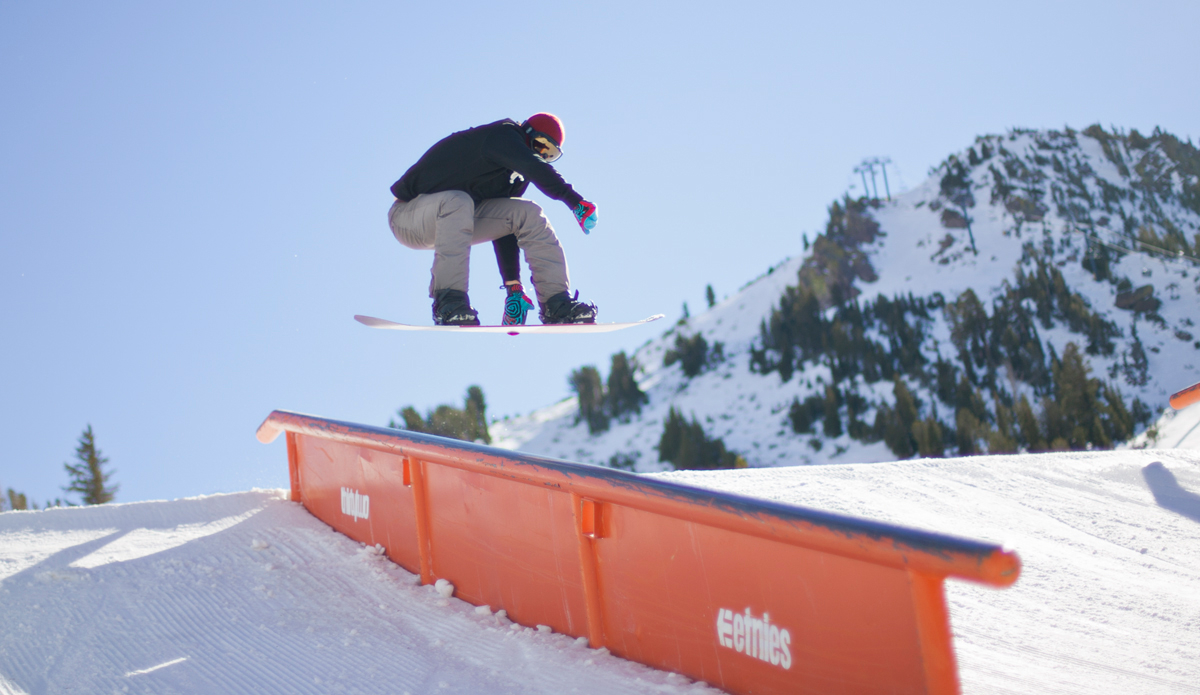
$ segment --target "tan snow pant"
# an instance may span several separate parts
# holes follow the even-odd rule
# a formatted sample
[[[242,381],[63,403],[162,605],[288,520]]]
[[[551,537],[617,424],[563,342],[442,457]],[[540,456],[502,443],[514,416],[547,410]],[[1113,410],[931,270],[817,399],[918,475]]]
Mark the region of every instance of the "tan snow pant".
[[[514,234],[531,270],[531,278],[539,303],[545,303],[548,298],[569,288],[569,275],[564,253],[553,229],[540,207],[534,202],[516,198],[487,199],[476,205],[467,193],[458,190],[421,195],[408,202],[395,201],[389,212],[389,223],[395,238],[404,246],[418,250],[433,249],[435,253],[430,288],[430,296],[443,289],[468,290],[470,246]]]

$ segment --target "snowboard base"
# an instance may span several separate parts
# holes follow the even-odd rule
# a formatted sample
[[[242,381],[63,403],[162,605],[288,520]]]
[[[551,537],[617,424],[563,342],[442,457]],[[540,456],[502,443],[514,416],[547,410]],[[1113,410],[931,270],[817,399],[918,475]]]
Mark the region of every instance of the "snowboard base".
[[[638,321],[621,323],[572,324],[554,324],[466,326],[414,325],[404,324],[369,316],[355,315],[353,319],[371,328],[407,331],[443,331],[477,333],[504,333],[509,335],[549,333],[559,334],[566,333],[598,333],[611,332],[652,322],[664,318],[664,314],[657,314]]]

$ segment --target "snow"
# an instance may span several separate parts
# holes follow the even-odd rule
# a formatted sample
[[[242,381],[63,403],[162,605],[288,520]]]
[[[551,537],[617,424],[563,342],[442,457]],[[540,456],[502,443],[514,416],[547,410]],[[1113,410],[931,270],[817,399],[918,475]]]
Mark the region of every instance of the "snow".
[[[511,624],[503,612],[453,599],[451,582],[421,588],[415,576],[385,559],[379,547],[363,546],[335,532],[277,491],[258,491],[178,500],[0,514],[0,600],[5,608],[0,630],[0,694],[65,692],[242,693],[703,693],[714,689],[587,648],[585,639],[553,634],[547,627]],[[1001,590],[951,580],[947,588],[964,693],[1200,693],[1200,451],[1148,449],[657,474],[665,479],[1002,543],[1020,553],[1025,568],[1016,586]],[[1178,421],[1200,422],[1200,406],[1180,412]]]
[[[1130,448],[1163,448],[1200,450],[1200,403],[1178,411],[1169,410],[1150,428],[1130,443]]]
[[[1161,302],[1162,325],[1114,307],[1116,290],[1111,283],[1098,281],[1081,265],[1088,243],[1077,222],[1059,217],[1048,193],[1043,201],[1050,209],[1042,221],[1018,223],[992,191],[991,165],[999,166],[1000,154],[969,171],[976,204],[969,212],[979,255],[970,252],[967,229],[946,229],[932,204],[937,201],[942,172],[936,172],[919,186],[870,210],[882,233],[876,241],[863,247],[879,280],[857,283],[864,299],[910,293],[921,298],[940,291],[948,301],[971,288],[987,307],[1006,281],[1012,282],[1026,243],[1054,248],[1053,262],[1069,286],[1122,332],[1112,356],[1087,355],[1093,375],[1117,385],[1129,405],[1136,396],[1156,412],[1166,408],[1169,394],[1200,379],[1200,274],[1200,266],[1187,259],[1128,252],[1112,260],[1113,274],[1129,278],[1135,287],[1152,283]],[[759,328],[788,285],[795,285],[804,257],[790,258],[715,306],[680,323],[632,352],[638,384],[650,399],[639,415],[612,422],[608,431],[591,436],[585,423],[577,422],[577,399],[569,398],[532,413],[492,423],[490,431],[497,447],[606,466],[615,455],[633,459],[638,472],[657,472],[671,467],[659,461],[656,450],[669,409],[675,407],[687,418],[696,417],[710,437],[721,437],[728,449],[743,455],[751,467],[891,461],[897,457],[882,443],[862,443],[844,434],[836,438],[792,433],[787,411],[794,399],[823,394],[830,377],[828,367],[808,363],[785,383],[777,373],[762,375],[750,372],[749,349],[758,344]],[[1054,152],[1094,172],[1082,178],[1090,195],[1101,201],[1100,181],[1124,191],[1134,191],[1130,180],[1122,177],[1095,139],[1079,134],[1072,142],[1055,133],[1015,133],[988,139],[994,150],[1002,146],[1045,178],[1044,188],[1068,186],[1060,172],[1035,160],[1049,153],[1039,143],[1065,148]],[[664,354],[675,346],[676,335],[697,335],[722,344],[727,359],[689,380],[679,365],[663,366]],[[1131,346],[1134,323],[1150,362],[1145,385],[1132,384],[1115,371]],[[1060,354],[1068,342],[1086,345],[1086,339],[1060,323],[1049,329],[1037,326],[1042,339]],[[946,319],[936,310],[930,334],[947,358],[957,360]],[[1181,230],[1200,231],[1200,216],[1174,202],[1161,206]],[[859,392],[873,402],[895,402],[889,380],[865,385],[859,378]],[[1103,238],[1130,240],[1100,223],[1108,213],[1098,206],[1091,210],[1094,227]],[[930,415],[931,393],[910,382],[909,386],[925,404],[920,416]],[[941,419],[953,425],[953,406],[941,403]],[[1143,214],[1131,201],[1118,203],[1131,214]],[[1173,446],[1169,438],[1158,438],[1156,446]],[[873,423],[873,409],[861,417]],[[954,242],[942,251],[943,240]]]
[[[365,547],[335,532],[277,491],[258,491],[167,501],[0,513],[0,695],[47,693],[630,693],[705,693],[714,689],[585,647],[571,637],[511,623],[501,611],[493,614],[452,598],[453,584],[420,587],[415,576],[386,559],[378,547]]]

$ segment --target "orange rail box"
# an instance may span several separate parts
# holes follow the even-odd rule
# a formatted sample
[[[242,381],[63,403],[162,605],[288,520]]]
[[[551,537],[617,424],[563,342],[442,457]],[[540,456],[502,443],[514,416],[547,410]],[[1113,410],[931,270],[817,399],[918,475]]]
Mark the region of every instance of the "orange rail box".
[[[406,431],[358,425],[275,410],[258,429],[258,439],[267,444],[286,431],[292,498],[337,530],[360,542],[383,545],[389,558],[431,583],[442,577],[455,584],[457,598],[503,610],[524,625],[544,624],[625,658],[701,680],[734,693],[888,694],[959,692],[943,583],[948,576],[1004,587],[1016,581],[1021,567],[1016,555],[997,546],[810,509],[692,487],[597,466],[566,462]]]
[[[1181,410],[1189,406],[1200,402],[1200,382],[1175,393],[1171,396],[1169,401],[1171,406],[1177,410]]]

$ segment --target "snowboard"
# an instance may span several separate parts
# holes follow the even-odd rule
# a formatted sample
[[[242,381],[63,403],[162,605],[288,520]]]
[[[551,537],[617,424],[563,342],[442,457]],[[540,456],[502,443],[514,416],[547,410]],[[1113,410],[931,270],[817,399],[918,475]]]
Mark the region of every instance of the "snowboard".
[[[509,335],[530,334],[598,333],[611,332],[645,324],[664,318],[664,314],[657,314],[638,321],[621,323],[572,324],[554,324],[463,326],[417,325],[404,324],[369,316],[355,315],[355,320],[369,327],[383,329],[409,331],[444,331],[478,333],[505,333]]]

